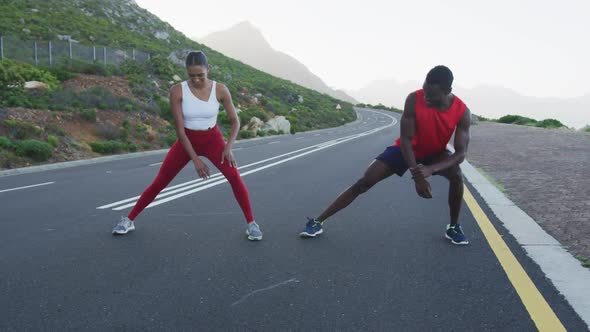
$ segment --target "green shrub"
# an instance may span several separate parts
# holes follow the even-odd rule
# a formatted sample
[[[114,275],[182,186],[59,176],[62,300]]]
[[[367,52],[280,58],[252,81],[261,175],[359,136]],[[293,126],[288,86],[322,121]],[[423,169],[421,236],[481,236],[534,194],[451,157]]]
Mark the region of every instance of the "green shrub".
[[[119,64],[119,72],[124,75],[146,76],[147,74],[146,66],[139,63],[133,60],[129,59],[125,60]]]
[[[110,140],[108,141],[100,141],[92,142],[90,143],[91,149],[95,152],[102,154],[111,154],[119,152],[126,149],[127,146],[119,141]]]
[[[172,114],[170,105],[169,100],[158,95],[154,95],[154,99],[159,108],[159,113],[160,117],[161,117],[169,122],[173,122],[174,118]]]
[[[510,124],[525,125],[535,124],[537,121],[533,119],[530,118],[517,115],[505,115],[497,120],[497,122],[502,123]]]
[[[119,139],[123,141],[127,141],[129,137],[129,130],[124,128],[120,130],[120,132]]]
[[[0,148],[0,168],[9,169],[15,167],[20,163],[22,158],[16,156],[13,151],[9,150],[1,150]]]
[[[45,132],[51,135],[64,136],[66,134],[64,129],[55,124],[49,124],[45,126]]]
[[[231,126],[231,122],[226,112],[220,112],[218,115],[218,123],[223,126],[227,126],[227,127]]]
[[[77,74],[72,72],[62,65],[62,66],[57,65],[55,66],[47,66],[39,67],[46,71],[51,73],[54,77],[61,82],[63,82],[74,78],[78,75]]]
[[[20,140],[30,138],[37,138],[42,133],[42,129],[39,128],[31,123],[26,122],[18,120],[5,120],[4,125],[8,128],[10,135],[13,139],[17,139]]]
[[[141,133],[146,132],[148,131],[149,127],[148,125],[139,123],[137,125],[136,123],[135,129],[136,131]]]
[[[12,149],[14,146],[10,139],[4,136],[0,136],[0,149]]]
[[[126,149],[131,152],[136,152],[138,149],[137,145],[135,143],[129,142],[128,142],[126,146]]]
[[[300,131],[299,126],[299,120],[297,117],[290,115],[286,116],[286,118],[290,123],[290,128],[291,134],[294,134]]]
[[[258,130],[257,132],[257,136],[263,137],[267,136],[267,132],[266,132],[262,130]]]
[[[239,120],[240,118],[240,123],[247,124],[250,120],[254,116],[260,119],[264,122],[266,122],[271,118],[271,114],[258,107],[254,106],[247,108],[238,114]]]
[[[60,86],[60,82],[49,72],[26,63],[14,62],[6,59],[0,60],[0,90],[10,89],[15,88],[19,88],[23,86],[24,82],[29,81],[39,81],[47,84],[50,90],[54,90]]]
[[[476,120],[483,121],[490,121],[490,119],[479,115],[476,115],[474,116],[478,119]]]
[[[548,128],[561,128],[566,126],[561,123],[561,122],[555,119],[544,119],[544,120],[537,122],[536,125],[537,127]]]
[[[167,146],[171,146],[176,142],[177,138],[176,132],[175,131],[171,131],[173,132],[170,132],[165,136],[164,141]]]
[[[32,107],[32,103],[31,99],[27,93],[23,90],[10,89],[2,90],[0,87],[0,105],[10,107],[23,107],[30,108]]]
[[[15,63],[7,59],[3,59],[0,63],[0,91],[3,91],[11,89],[18,89],[23,87],[26,80],[22,75],[19,69]]]
[[[59,140],[56,136],[50,135],[47,138],[48,143],[53,147],[55,148],[56,147],[59,145]]]
[[[131,125],[128,119],[124,119],[122,122],[122,127],[125,129],[129,130],[131,126]]]
[[[105,66],[101,63],[97,61],[98,62],[89,63],[85,61],[77,59],[66,59],[60,66],[66,71],[73,73],[82,73],[91,75],[106,76],[111,76],[111,67]]]
[[[96,132],[97,136],[101,137],[109,141],[115,140],[120,138],[121,136],[121,129],[110,123],[103,123],[105,124],[100,124],[96,130]]]
[[[148,63],[148,66],[151,72],[167,81],[171,80],[174,75],[178,73],[179,77],[182,72],[181,68],[175,65],[169,60],[165,57],[160,55],[156,55],[152,57]]]
[[[252,132],[245,130],[240,130],[238,134],[238,137],[244,139],[250,138],[254,137],[254,134]]]
[[[49,144],[40,141],[31,139],[18,142],[16,148],[16,154],[19,156],[24,156],[32,159],[36,161],[44,161],[50,158],[52,154],[52,148]]]
[[[80,111],[80,112],[82,119],[92,123],[95,123],[97,119],[97,114],[95,109],[84,109]]]
[[[278,133],[278,131],[271,129],[269,130],[267,130],[267,134],[270,135],[277,135]]]
[[[229,140],[230,132],[228,131],[222,131],[222,135],[225,141],[228,141]]]

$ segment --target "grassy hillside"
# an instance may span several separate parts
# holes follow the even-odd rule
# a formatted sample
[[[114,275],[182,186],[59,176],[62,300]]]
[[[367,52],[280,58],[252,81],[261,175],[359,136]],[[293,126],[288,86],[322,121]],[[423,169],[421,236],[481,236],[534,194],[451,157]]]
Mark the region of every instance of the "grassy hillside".
[[[240,120],[244,126],[253,115],[265,120],[281,114],[291,122],[292,131],[301,131],[336,126],[353,120],[356,116],[350,104],[271,76],[223,55],[191,40],[130,0],[63,0],[49,1],[31,0],[27,1],[0,1],[0,30],[2,35],[30,41],[58,41],[58,35],[69,36],[80,44],[103,46],[128,50],[132,48],[151,54],[151,60],[141,64],[126,60],[119,66],[105,66],[100,63],[90,64],[74,60],[62,61],[50,67],[34,67],[21,63],[22,58],[0,62],[0,167],[7,168],[29,163],[34,164],[44,160],[58,161],[72,157],[66,151],[87,152],[91,154],[153,149],[172,142],[173,127],[166,121],[171,121],[167,99],[170,82],[175,75],[186,79],[184,67],[173,63],[171,53],[184,50],[202,50],[206,52],[212,66],[210,78],[227,84],[237,106],[241,109]],[[34,123],[40,116],[27,119],[24,115],[33,112],[49,112],[52,119],[73,119],[80,125],[96,124],[88,129],[94,135],[72,138],[69,131],[59,131],[61,136],[46,128],[44,123]],[[52,150],[52,154],[40,153],[43,157],[29,158],[38,152],[26,152],[21,146],[25,140],[41,142],[28,150]],[[49,86],[43,90],[23,90],[23,82],[31,80],[42,81]],[[149,119],[156,128],[135,131],[137,118]],[[31,135],[18,135],[16,127],[28,126],[40,127]],[[222,129],[228,126],[227,118],[220,115]],[[111,80],[119,83],[121,89],[111,89]],[[104,130],[104,122],[116,129]],[[242,137],[250,137],[252,133],[242,132]],[[336,110],[336,104],[341,104],[342,110]],[[10,46],[5,40],[5,48]]]

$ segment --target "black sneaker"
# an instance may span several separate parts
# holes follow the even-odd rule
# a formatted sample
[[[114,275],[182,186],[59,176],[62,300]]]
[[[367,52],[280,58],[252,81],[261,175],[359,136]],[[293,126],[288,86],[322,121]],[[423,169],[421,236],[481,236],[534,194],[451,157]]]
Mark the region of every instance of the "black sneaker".
[[[316,218],[307,218],[308,220],[305,227],[304,231],[300,233],[301,238],[302,237],[315,237],[323,233],[322,224],[319,222],[314,219]]]
[[[450,240],[452,244],[459,245],[465,245],[469,244],[469,242],[464,234],[462,229],[460,225],[457,224],[452,226],[451,225],[447,225],[447,229],[445,235],[446,238]]]

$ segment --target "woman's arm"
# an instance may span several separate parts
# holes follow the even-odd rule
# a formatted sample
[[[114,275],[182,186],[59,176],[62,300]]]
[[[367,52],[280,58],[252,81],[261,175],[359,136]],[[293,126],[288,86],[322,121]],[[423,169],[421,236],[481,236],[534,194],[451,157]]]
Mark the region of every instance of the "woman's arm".
[[[228,141],[222,155],[222,164],[226,159],[230,164],[230,166],[237,167],[237,164],[231,152],[231,148],[232,148],[237,136],[240,126],[239,119],[231,97],[230,91],[225,85],[221,84],[217,84],[217,96],[219,96],[219,100],[226,112],[231,123],[231,129]]]
[[[178,139],[194,164],[199,177],[205,179],[209,177],[209,170],[206,164],[202,162],[194,150],[190,141],[184,130],[184,120],[181,107],[182,103],[182,88],[180,84],[175,84],[170,90],[170,101],[171,109],[175,122],[175,127]]]

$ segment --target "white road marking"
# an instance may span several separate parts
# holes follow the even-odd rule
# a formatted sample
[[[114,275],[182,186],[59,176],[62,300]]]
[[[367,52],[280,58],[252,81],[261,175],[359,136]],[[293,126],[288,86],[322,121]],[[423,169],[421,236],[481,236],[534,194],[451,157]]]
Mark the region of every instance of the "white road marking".
[[[397,120],[393,117],[386,115],[392,120],[389,124],[360,133],[335,139],[314,145],[255,162],[238,168],[240,170],[273,160],[293,155],[287,158],[241,173],[242,177],[292,160],[326,148],[375,133],[396,124]],[[164,189],[147,208],[153,207],[193,193],[195,193],[218,185],[228,181],[219,173],[215,173],[209,179],[204,181],[200,179],[193,180]],[[113,210],[122,210],[134,206],[139,196],[130,198],[97,207],[97,209],[102,209],[113,208]]]
[[[43,186],[55,183],[56,182],[47,182],[45,183],[37,184],[26,186],[14,188],[7,189],[1,190],[0,189],[0,193],[5,192],[13,191],[18,190],[30,188],[41,186]]]
[[[257,293],[273,289],[283,285],[285,285],[292,282],[298,282],[300,281],[295,278],[294,278],[287,280],[261,289],[259,289],[255,290],[249,293],[244,296],[239,300],[231,304],[233,305],[230,306],[234,306],[242,302],[248,298],[249,297]]]

